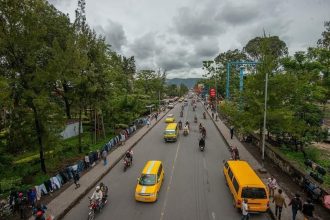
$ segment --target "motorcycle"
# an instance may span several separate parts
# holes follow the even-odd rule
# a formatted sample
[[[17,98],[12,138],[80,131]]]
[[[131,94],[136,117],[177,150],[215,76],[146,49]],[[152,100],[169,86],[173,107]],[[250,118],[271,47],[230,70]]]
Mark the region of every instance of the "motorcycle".
[[[205,140],[203,137],[201,140],[200,138],[199,145],[200,151],[204,151],[205,147]]]
[[[183,111],[180,112],[180,117],[183,117]]]
[[[185,137],[186,136],[190,133],[189,132],[188,129],[184,129],[183,133]]]
[[[179,122],[178,124],[179,128],[179,130],[182,130],[182,123]]]
[[[101,210],[105,205],[107,202],[107,195],[104,195],[104,198],[102,200],[101,204],[100,204],[94,200],[89,197],[90,203],[89,205],[88,220],[94,220],[95,218],[95,214]]]
[[[197,117],[195,117],[194,120],[195,123],[197,123]]]
[[[132,165],[132,162],[127,158],[125,158],[124,161],[124,173],[127,169],[128,168]]]

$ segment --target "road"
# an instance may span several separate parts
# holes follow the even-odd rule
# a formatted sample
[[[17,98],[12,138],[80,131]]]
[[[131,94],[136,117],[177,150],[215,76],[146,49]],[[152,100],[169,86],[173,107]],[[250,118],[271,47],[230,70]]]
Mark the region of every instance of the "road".
[[[122,220],[138,219],[145,220],[212,220],[216,219],[231,220],[240,219],[240,214],[232,205],[232,197],[225,183],[224,177],[222,173],[222,161],[230,157],[229,153],[222,138],[216,129],[210,118],[202,119],[203,106],[199,103],[195,113],[190,105],[185,108],[183,121],[189,120],[191,127],[191,133],[187,136],[183,136],[181,131],[178,141],[174,143],[164,143],[163,138],[163,132],[166,126],[164,119],[155,126],[134,148],[134,157],[133,166],[129,168],[126,172],[123,172],[123,164],[119,163],[104,177],[102,181],[109,186],[109,202],[102,212],[97,214],[96,220],[107,220],[111,219]],[[165,172],[165,177],[158,201],[154,203],[144,203],[136,202],[134,198],[135,187],[138,178],[147,160],[162,160]],[[64,217],[65,220],[79,219],[83,219],[87,218],[88,212],[88,200],[87,196],[92,196],[93,190]],[[207,129],[206,148],[204,152],[200,152],[198,148],[198,140],[199,136],[198,127],[200,121]],[[250,219],[261,220],[272,219],[266,214],[258,214],[250,217]],[[181,103],[169,112],[174,114],[177,120],[180,120],[179,114]],[[198,123],[193,123],[194,114],[198,116]]]

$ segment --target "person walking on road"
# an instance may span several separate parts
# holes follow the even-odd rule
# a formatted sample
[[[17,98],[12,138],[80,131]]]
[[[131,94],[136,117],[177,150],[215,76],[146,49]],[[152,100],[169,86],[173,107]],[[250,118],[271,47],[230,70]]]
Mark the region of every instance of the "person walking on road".
[[[244,200],[243,198],[242,207],[241,205],[242,216],[241,220],[249,220],[248,206],[248,202],[246,198]]]
[[[314,206],[312,203],[311,199],[307,199],[307,200],[303,205],[302,209],[302,213],[303,213],[305,218],[308,220],[308,219],[312,219],[313,218]]]
[[[274,193],[276,188],[277,188],[277,182],[275,178],[273,177],[271,177],[267,179],[267,183],[270,194],[270,197],[274,197]]]
[[[273,204],[275,201],[275,216],[279,219],[277,220],[281,220],[281,214],[283,206],[286,208],[287,208],[287,206],[285,200],[285,199],[282,194],[282,190],[280,189],[278,189],[278,193],[276,194],[275,195],[273,199]]]
[[[296,216],[298,211],[301,210],[302,210],[302,202],[300,198],[300,195],[296,193],[294,198],[292,198],[289,204],[289,207],[291,204],[292,208],[292,220],[296,220]]]
[[[104,149],[102,152],[102,156],[104,164],[104,166],[107,165],[107,151]]]
[[[233,139],[234,131],[234,127],[232,126],[230,126],[230,135],[231,139]]]

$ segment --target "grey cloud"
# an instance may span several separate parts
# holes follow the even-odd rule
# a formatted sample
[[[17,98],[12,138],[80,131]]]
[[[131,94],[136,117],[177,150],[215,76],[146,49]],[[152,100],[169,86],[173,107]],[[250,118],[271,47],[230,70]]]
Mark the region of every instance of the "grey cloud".
[[[136,55],[138,59],[146,59],[150,57],[152,57],[157,53],[161,52],[161,50],[157,44],[155,38],[155,36],[151,33],[150,33],[143,35],[143,36],[136,39],[135,40],[130,46],[129,44],[130,49],[135,57]]]
[[[214,15],[205,13],[205,10],[200,12],[195,11],[190,8],[185,7],[178,10],[178,15],[174,17],[174,28],[177,32],[179,34],[185,37],[195,39],[200,39],[205,36],[215,36],[220,34],[224,32],[224,28],[220,24],[219,22],[214,19]]]
[[[184,60],[179,58],[171,57],[167,56],[169,57],[160,57],[157,63],[159,67],[165,70],[170,71],[175,69],[179,69],[185,67],[186,65]]]
[[[217,40],[206,39],[206,40],[200,42],[195,44],[195,52],[198,56],[203,57],[214,57],[219,51],[218,43]]]
[[[105,36],[106,42],[110,44],[116,51],[120,51],[122,46],[125,45],[126,45],[127,41],[126,37],[125,32],[122,25],[118,23],[108,20],[108,22],[105,28],[104,28],[101,26],[99,26],[95,27],[96,31],[97,31],[103,35]]]
[[[226,23],[234,25],[246,24],[254,20],[259,17],[258,7],[254,5],[241,5],[235,6],[231,4],[226,4],[221,11],[216,17],[217,20],[226,22]]]

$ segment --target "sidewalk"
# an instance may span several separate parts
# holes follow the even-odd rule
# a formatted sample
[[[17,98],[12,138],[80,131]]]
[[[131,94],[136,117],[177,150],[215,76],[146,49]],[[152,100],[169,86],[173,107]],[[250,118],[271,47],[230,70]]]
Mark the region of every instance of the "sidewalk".
[[[249,162],[249,163],[255,171],[256,171],[266,185],[266,181],[269,176],[269,174],[262,174],[258,173],[258,170],[262,167],[260,163],[255,159],[253,155],[250,154],[244,146],[237,138],[234,134],[233,139],[230,138],[230,130],[219,118],[216,122],[214,119],[212,120],[218,130],[223,137],[228,146],[233,145],[237,147],[239,151],[240,158]],[[291,220],[292,218],[291,206],[286,207],[288,208],[283,207],[281,218],[283,220]],[[272,197],[270,200],[270,208],[271,214],[274,219],[275,213],[275,205],[276,204],[272,203]],[[282,193],[285,198],[286,204],[288,205],[290,201],[290,199],[284,191]],[[296,219],[297,220],[304,220],[304,215],[303,217],[302,213],[298,212]],[[208,110],[208,114],[211,119],[212,119],[211,114],[211,110]],[[276,191],[280,188],[279,184],[276,190]]]
[[[47,205],[47,212],[55,217],[55,219],[59,219],[63,218],[65,214],[99,182],[123,157],[126,151],[132,148],[153,128],[169,111],[167,108],[165,112],[160,112],[157,122],[154,118],[151,120],[151,124],[148,128],[146,125],[138,130],[126,141],[125,145],[119,147],[112,152],[107,156],[108,164],[104,167],[103,163],[102,159],[92,168],[81,177],[79,181],[80,187],[75,190],[75,184],[71,184],[68,188],[55,198]],[[34,220],[33,215],[29,220]]]

